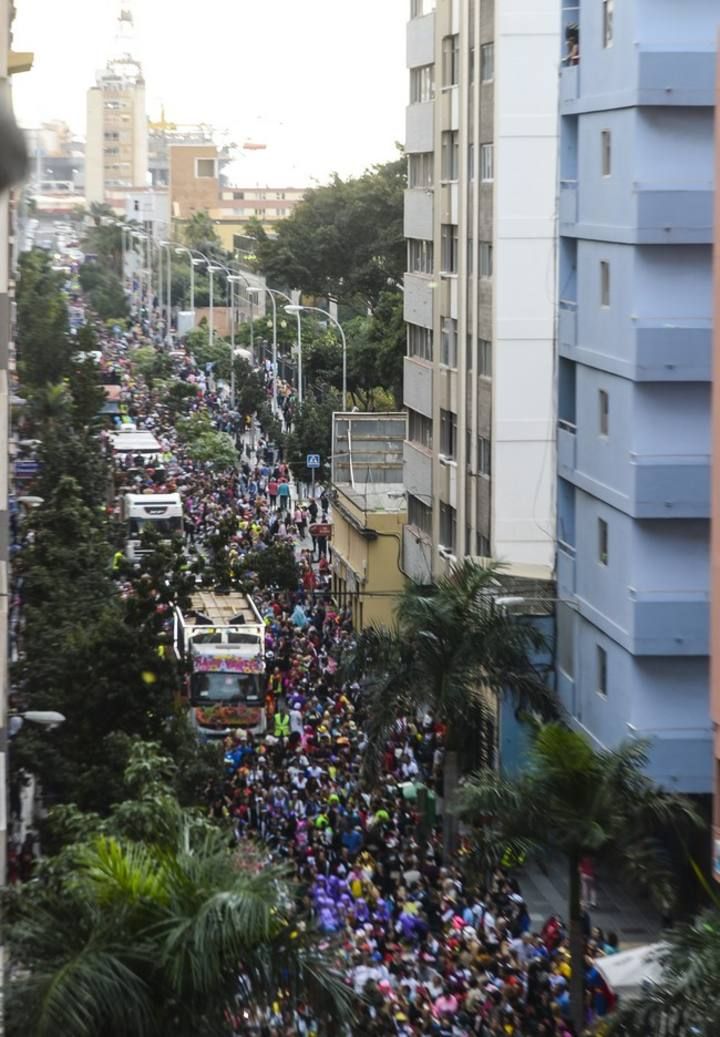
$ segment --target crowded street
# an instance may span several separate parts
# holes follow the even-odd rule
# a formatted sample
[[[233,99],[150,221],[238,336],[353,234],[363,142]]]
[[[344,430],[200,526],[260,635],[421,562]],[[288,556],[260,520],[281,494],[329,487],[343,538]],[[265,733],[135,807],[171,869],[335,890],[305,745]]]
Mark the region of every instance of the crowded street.
[[[229,826],[238,846],[260,844],[268,859],[288,864],[296,881],[304,915],[337,950],[347,982],[357,995],[357,1032],[406,1035],[572,1037],[568,1013],[568,948],[562,920],[551,916],[540,932],[532,932],[529,913],[515,876],[499,865],[485,883],[462,868],[462,854],[448,860],[441,844],[441,819],[419,809],[418,789],[428,789],[433,805],[441,804],[445,728],[428,714],[407,717],[397,723],[383,755],[381,780],[372,788],[360,780],[365,745],[362,682],[347,680],[343,668],[355,645],[350,613],[331,597],[328,553],[316,550],[308,531],[315,518],[327,520],[330,503],[322,487],[316,499],[298,499],[294,476],[254,419],[249,427],[232,409],[227,386],[214,384],[178,343],[172,352],[176,376],[199,388],[190,413],[206,413],[215,428],[234,436],[242,458],[234,472],[216,472],[211,464],[191,461],[157,398],[130,370],[133,351],[152,331],[146,321],[128,334],[103,337],[102,371],[120,380],[123,420],[158,437],[163,455],[140,467],[131,460],[134,492],[181,493],[185,515],[185,549],[189,562],[201,560],[202,579],[231,589],[244,554],[282,542],[292,544],[301,574],[297,587],[287,593],[255,583],[251,591],[265,627],[265,729],[258,733],[239,726],[224,734],[224,768],[205,788],[208,816]],[[280,996],[269,1015],[241,997],[231,1024],[234,1034],[312,1034],[316,1027],[308,1008],[284,1006]],[[591,958],[616,953],[618,938],[595,929],[587,932],[587,1020],[604,1015],[610,1006],[609,993]],[[218,561],[217,533],[230,525],[230,532]],[[270,396],[272,372],[265,370],[267,392]]]

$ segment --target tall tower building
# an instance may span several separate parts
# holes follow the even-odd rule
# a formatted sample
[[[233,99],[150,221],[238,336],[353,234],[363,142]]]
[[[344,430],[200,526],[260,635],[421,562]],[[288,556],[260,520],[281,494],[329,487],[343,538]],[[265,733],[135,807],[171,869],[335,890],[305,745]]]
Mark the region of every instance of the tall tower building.
[[[405,570],[419,582],[432,582],[458,558],[473,556],[502,560],[514,575],[549,580],[554,567],[554,369],[555,221],[557,182],[558,63],[560,16],[557,0],[412,0],[406,39],[410,94],[406,127],[408,186],[405,201],[407,354],[404,367],[404,400],[409,416],[404,468],[410,515],[403,537]]]
[[[564,21],[561,90],[558,365],[558,597],[558,689],[574,723],[598,745],[612,747],[626,737],[648,737],[652,743],[650,774],[665,785],[691,794],[710,791],[712,750],[708,703],[710,452],[712,305],[714,58],[719,11],[715,0],[559,0]]]
[[[113,51],[104,69],[97,73],[96,85],[88,90],[87,105],[86,184],[86,200],[88,204],[106,202],[124,212],[124,195],[131,189],[145,187],[148,179],[148,133],[145,96],[145,84],[140,63],[134,56],[136,47],[132,9],[129,0],[123,0],[118,16]]]

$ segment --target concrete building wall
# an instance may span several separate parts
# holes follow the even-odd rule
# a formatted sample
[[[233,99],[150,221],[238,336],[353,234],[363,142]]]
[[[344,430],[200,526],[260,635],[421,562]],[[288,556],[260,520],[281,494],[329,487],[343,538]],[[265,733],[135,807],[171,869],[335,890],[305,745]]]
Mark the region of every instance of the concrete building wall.
[[[97,87],[93,87],[88,90],[87,97],[87,121],[85,159],[85,196],[88,206],[94,203],[101,204],[105,201],[104,178],[103,132],[103,98],[102,91]]]
[[[187,219],[195,212],[208,211],[218,205],[220,183],[217,146],[213,145],[189,145],[171,145],[170,150],[170,206],[173,219]],[[197,164],[205,161],[215,162],[215,176],[199,175],[203,167]]]
[[[710,786],[710,738],[706,691],[709,643],[709,600],[711,259],[713,170],[712,97],[706,91],[705,57],[714,45],[718,9],[704,0],[678,5],[634,0],[616,5],[610,33],[600,3],[562,1],[563,22],[580,24],[579,64],[561,66],[560,206],[558,344],[558,596],[569,603],[558,610],[558,689],[577,725],[606,747],[634,734],[652,738],[651,775],[664,784],[689,792],[707,792]],[[694,63],[696,72],[692,90],[675,78]]]
[[[545,73],[559,48],[560,14],[554,0],[507,0],[502,5],[456,0],[438,0],[433,12],[409,20],[407,55],[410,83],[406,125],[409,183],[405,199],[405,233],[413,256],[413,241],[432,241],[432,270],[409,270],[405,279],[405,318],[408,324],[408,352],[404,372],[404,401],[410,409],[432,421],[431,469],[415,443],[406,450],[406,482],[429,496],[416,498],[413,514],[431,505],[432,519],[423,514],[423,536],[432,540],[432,571],[437,577],[457,557],[493,555],[513,566],[534,567],[538,575],[550,576],[553,565],[554,493],[554,233],[557,150],[557,82]],[[418,573],[424,574],[427,543],[408,537],[405,542]]]
[[[713,310],[714,316],[712,414],[712,474],[710,576],[711,584],[711,616],[710,701],[713,729],[712,786],[714,795],[713,810],[713,876],[720,883],[720,252],[716,251],[713,268]],[[715,84],[715,113],[716,117],[715,152],[715,165],[716,175],[720,175],[720,59],[718,57]],[[715,240],[720,242],[720,193],[715,201]]]

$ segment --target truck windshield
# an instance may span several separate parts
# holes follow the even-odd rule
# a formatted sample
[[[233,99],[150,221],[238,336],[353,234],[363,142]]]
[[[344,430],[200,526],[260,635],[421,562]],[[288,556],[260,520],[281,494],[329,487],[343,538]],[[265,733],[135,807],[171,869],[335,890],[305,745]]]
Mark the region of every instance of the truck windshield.
[[[201,705],[221,702],[242,703],[253,705],[262,703],[263,698],[258,675],[252,674],[241,674],[221,672],[195,673],[192,678],[192,705]]]
[[[183,528],[182,517],[176,516],[177,517],[157,518],[140,518],[134,517],[129,520],[128,530],[129,536],[140,536],[144,528],[151,527],[156,529],[160,535],[170,537],[177,533],[181,533]]]

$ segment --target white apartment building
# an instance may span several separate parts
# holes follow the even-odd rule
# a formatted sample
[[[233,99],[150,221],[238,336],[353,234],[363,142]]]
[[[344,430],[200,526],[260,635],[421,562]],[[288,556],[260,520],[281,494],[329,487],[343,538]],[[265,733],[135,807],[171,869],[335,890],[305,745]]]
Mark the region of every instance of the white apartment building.
[[[85,171],[85,192],[87,204],[108,202],[124,215],[126,194],[130,189],[146,187],[148,182],[148,134],[144,80],[141,66],[133,56],[134,40],[133,16],[128,0],[124,0],[118,18],[114,53],[103,70],[97,72],[96,85],[89,89],[87,97],[87,121]]]
[[[416,581],[431,582],[459,557],[491,557],[508,564],[511,574],[549,579],[554,567],[554,341],[558,104],[557,58],[561,16],[557,0],[412,0],[406,40],[410,95],[406,125],[408,187],[405,198],[407,355],[404,370],[404,401],[409,413],[405,466],[409,521],[404,531],[404,568]]]

